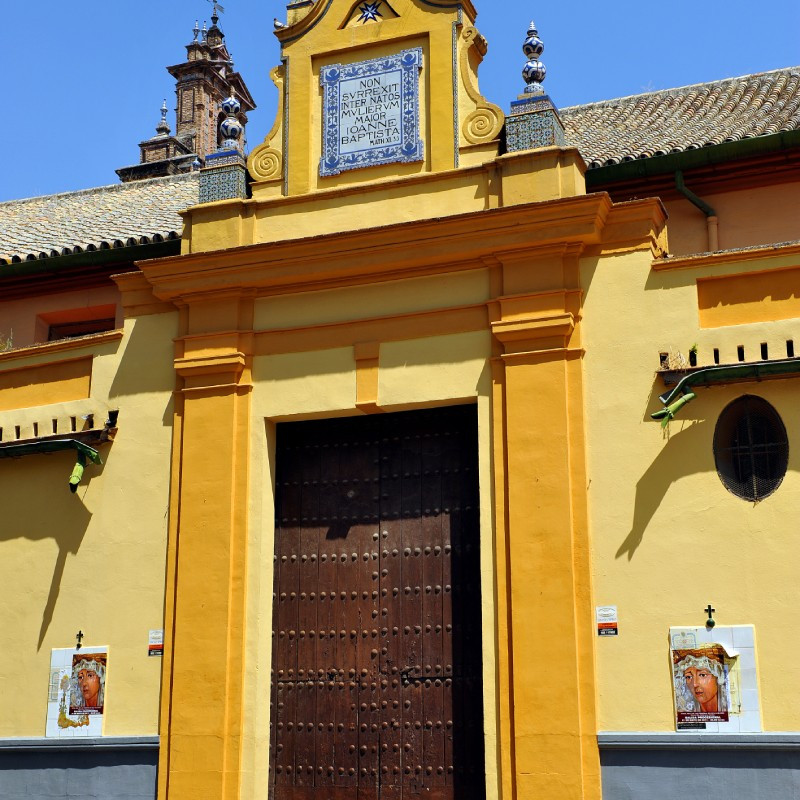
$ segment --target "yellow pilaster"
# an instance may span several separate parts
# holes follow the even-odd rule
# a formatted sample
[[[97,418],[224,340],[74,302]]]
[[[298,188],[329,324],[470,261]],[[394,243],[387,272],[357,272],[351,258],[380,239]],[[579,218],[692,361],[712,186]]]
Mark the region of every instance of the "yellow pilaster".
[[[500,298],[493,309],[493,332],[505,352],[495,360],[495,448],[498,536],[500,632],[507,636],[504,678],[510,690],[502,733],[511,771],[504,781],[504,795],[509,798],[545,797],[549,800],[597,800],[601,795],[594,698],[588,522],[586,512],[581,351],[579,338],[580,308],[576,253],[567,248],[503,265],[504,288],[514,287],[516,294]],[[518,291],[527,283],[527,293]]]
[[[356,378],[357,396],[356,405],[359,409],[368,413],[379,411],[378,402],[379,372],[380,343],[376,342],[358,343],[354,346],[354,354],[356,365]]]
[[[242,687],[245,671],[245,593],[249,439],[249,410],[251,389],[252,299],[233,293],[192,303],[184,310],[185,334],[178,343],[175,363],[180,385],[179,459],[180,477],[173,483],[172,509],[177,518],[171,528],[169,583],[174,591],[164,670],[159,798],[173,800],[233,800],[240,797],[243,716]]]

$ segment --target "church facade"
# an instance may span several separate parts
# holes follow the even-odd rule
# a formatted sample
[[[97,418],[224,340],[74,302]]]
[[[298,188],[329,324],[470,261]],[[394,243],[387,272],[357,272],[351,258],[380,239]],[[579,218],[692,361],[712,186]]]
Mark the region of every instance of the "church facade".
[[[24,672],[24,691],[11,693],[0,726],[0,771],[13,797],[259,798],[487,800],[670,797],[720,791],[732,796],[791,796],[799,790],[800,704],[792,690],[800,664],[791,609],[797,603],[795,521],[800,500],[797,417],[800,260],[800,68],[559,110],[543,90],[542,42],[533,23],[524,37],[524,91],[504,110],[482,95],[476,73],[486,50],[471,1],[292,2],[276,28],[283,58],[271,74],[280,96],[275,126],[244,161],[242,131],[253,102],[240,76],[214,65],[225,40],[217,27],[188,47],[189,62],[175,68],[181,138],[160,129],[118,188],[2,205],[0,332],[11,339],[0,357],[0,489],[4,510],[1,608],[13,631],[15,654],[0,671],[5,686]],[[200,117],[215,124],[202,149],[180,124],[195,59],[210,71]],[[62,239],[49,241],[33,224],[49,204],[64,213]],[[88,244],[67,226],[78,214],[99,232]],[[118,212],[101,224],[92,204]]]

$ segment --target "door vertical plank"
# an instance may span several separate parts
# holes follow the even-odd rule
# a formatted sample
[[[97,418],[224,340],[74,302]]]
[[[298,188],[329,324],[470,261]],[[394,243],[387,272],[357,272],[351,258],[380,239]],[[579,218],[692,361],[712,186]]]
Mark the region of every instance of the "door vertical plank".
[[[316,763],[316,786],[323,790],[335,786],[336,754],[335,750],[337,698],[336,682],[346,680],[337,656],[337,646],[339,631],[334,606],[337,595],[337,567],[327,556],[327,537],[338,511],[339,449],[326,440],[322,440],[320,467],[320,517],[321,525],[315,551],[310,557],[318,564],[318,584],[314,587],[309,587],[309,596],[316,600],[318,611],[318,628],[316,642],[316,653],[317,679],[319,688],[318,701]],[[325,561],[320,557],[326,553]]]
[[[424,712],[423,705],[423,657],[422,616],[423,608],[422,529],[420,516],[421,500],[421,439],[417,431],[408,431],[402,440],[402,490],[401,507],[403,538],[403,608],[404,662],[404,704],[406,716],[404,723],[404,745],[403,794],[411,797],[421,792],[424,754],[422,729]]]
[[[404,711],[400,673],[403,662],[402,594],[403,590],[402,559],[401,486],[400,478],[402,463],[399,439],[385,434],[381,440],[380,463],[381,467],[380,482],[381,604],[382,643],[381,654],[381,671],[386,681],[384,718],[382,722],[380,746],[381,757],[380,766],[381,800],[400,800],[402,788]]]
[[[446,783],[445,772],[445,735],[443,715],[444,700],[443,669],[443,627],[444,623],[442,597],[443,590],[442,549],[442,479],[441,438],[438,430],[426,429],[422,442],[422,492],[423,570],[423,630],[424,706],[423,750],[425,758],[425,785],[428,789],[444,787]]]
[[[276,784],[285,788],[282,793],[290,795],[293,784],[296,753],[295,742],[295,730],[296,714],[294,683],[297,677],[297,646],[299,573],[297,555],[302,524],[302,501],[303,497],[302,478],[303,453],[301,446],[293,445],[287,450],[287,479],[281,489],[281,506],[279,510],[280,528],[276,532],[276,564],[275,577],[278,624],[274,641],[274,664],[278,683],[276,725]]]
[[[316,769],[316,723],[317,713],[316,652],[317,606],[316,599],[312,600],[310,594],[318,582],[318,563],[310,557],[318,548],[320,533],[320,499],[321,449],[319,443],[309,441],[304,448],[303,471],[303,485],[300,542],[298,558],[299,581],[297,646],[298,656],[297,680],[298,716],[296,727],[296,755],[295,786],[313,786]]]

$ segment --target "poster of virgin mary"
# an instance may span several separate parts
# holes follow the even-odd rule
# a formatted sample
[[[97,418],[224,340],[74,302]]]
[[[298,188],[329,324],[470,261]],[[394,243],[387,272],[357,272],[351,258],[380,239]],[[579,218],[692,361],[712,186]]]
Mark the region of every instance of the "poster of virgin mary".
[[[682,649],[672,650],[673,673],[676,720],[678,726],[694,723],[721,722],[728,722],[730,703],[728,691],[728,678],[729,674],[724,647],[717,645],[708,645],[695,649]]]
[[[104,709],[106,677],[107,673],[107,652],[81,652],[74,655],[72,661],[72,666],[69,714],[94,715],[102,715]]]

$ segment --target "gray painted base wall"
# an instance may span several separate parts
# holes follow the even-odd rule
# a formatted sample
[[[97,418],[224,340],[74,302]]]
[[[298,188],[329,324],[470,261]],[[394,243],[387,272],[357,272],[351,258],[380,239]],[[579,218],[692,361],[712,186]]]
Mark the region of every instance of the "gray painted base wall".
[[[0,746],[0,799],[5,800],[125,800],[154,800],[156,793],[158,747],[37,747],[28,745]]]
[[[678,798],[701,798],[712,797],[745,799],[800,800],[800,738],[793,734],[781,736],[757,735],[726,740],[687,741],[677,737],[636,738],[631,736],[627,742],[619,736],[607,739],[605,744],[600,736],[603,800],[674,800]]]
[[[713,797],[737,799],[800,800],[800,734],[768,734],[717,736],[682,734],[604,734],[599,735],[603,785],[603,800],[668,800]],[[84,740],[80,743],[48,740],[0,740],[0,799],[5,800],[156,800],[158,738]]]

